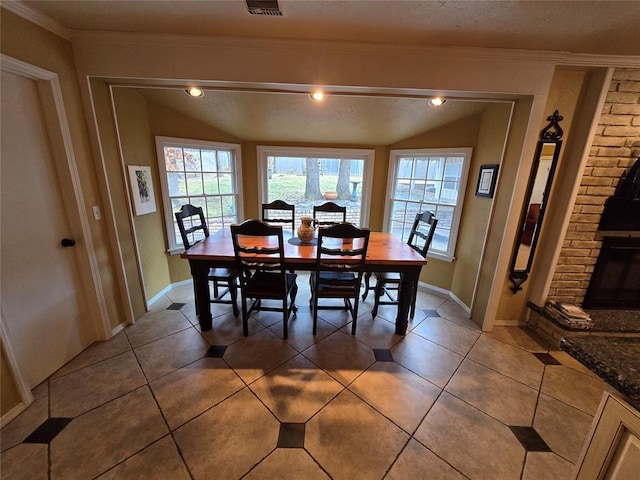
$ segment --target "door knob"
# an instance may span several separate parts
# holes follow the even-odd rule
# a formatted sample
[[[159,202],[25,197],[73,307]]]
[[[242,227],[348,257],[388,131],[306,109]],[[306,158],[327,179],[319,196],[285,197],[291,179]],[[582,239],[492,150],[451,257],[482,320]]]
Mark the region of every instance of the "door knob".
[[[75,245],[75,240],[67,238],[63,238],[61,242],[62,247],[71,247]]]

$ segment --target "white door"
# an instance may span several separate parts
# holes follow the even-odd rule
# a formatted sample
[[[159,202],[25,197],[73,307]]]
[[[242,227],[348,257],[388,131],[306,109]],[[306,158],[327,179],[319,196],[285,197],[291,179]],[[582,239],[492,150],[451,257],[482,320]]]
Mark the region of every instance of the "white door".
[[[76,355],[91,341],[91,322],[83,312],[81,286],[77,272],[74,247],[63,248],[60,240],[69,236],[69,232],[37,87],[35,81],[3,70],[1,80],[1,120],[0,131],[2,136],[0,162],[1,188],[0,302],[6,323],[10,344],[24,380],[31,389]]]

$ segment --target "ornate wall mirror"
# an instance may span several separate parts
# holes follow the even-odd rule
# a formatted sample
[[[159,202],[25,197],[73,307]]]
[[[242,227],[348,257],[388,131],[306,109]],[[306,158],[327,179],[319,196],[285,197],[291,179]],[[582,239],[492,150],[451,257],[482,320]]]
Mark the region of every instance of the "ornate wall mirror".
[[[516,240],[510,270],[510,279],[513,284],[511,290],[514,294],[523,289],[521,285],[527,280],[533,260],[543,220],[545,209],[562,143],[563,132],[558,123],[564,118],[557,111],[547,118],[550,122],[542,131],[537,146],[531,173],[520,218],[520,226]]]

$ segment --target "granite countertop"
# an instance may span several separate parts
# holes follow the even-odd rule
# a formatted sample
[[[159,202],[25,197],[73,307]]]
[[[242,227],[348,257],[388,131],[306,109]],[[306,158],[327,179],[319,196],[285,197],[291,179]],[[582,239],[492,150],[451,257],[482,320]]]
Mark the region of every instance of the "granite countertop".
[[[565,336],[560,341],[560,349],[565,351],[595,373],[621,393],[625,395],[627,399],[636,409],[640,410],[640,338],[608,336]]]

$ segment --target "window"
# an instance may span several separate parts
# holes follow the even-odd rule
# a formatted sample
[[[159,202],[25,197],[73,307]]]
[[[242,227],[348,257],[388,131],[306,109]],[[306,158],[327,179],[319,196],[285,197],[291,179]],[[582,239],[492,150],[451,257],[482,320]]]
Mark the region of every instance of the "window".
[[[211,234],[243,218],[240,190],[241,178],[240,146],[236,145],[166,137],[156,137],[156,143],[168,239],[169,251],[173,253],[183,250],[182,241],[174,214],[183,205],[189,203],[202,208]]]
[[[471,155],[471,148],[460,149],[435,149],[414,151],[404,150],[393,150],[390,157],[388,197],[385,213],[385,229],[406,241],[407,240],[416,214],[425,210],[432,210],[439,220],[429,252],[429,256],[449,261],[453,261],[460,219]]]
[[[331,201],[347,207],[347,220],[361,227],[368,225],[372,169],[374,156],[374,150],[289,147],[272,147],[258,146],[258,170],[261,176],[259,200],[264,203],[279,199],[296,206],[296,225],[302,216],[313,216],[313,206]]]

